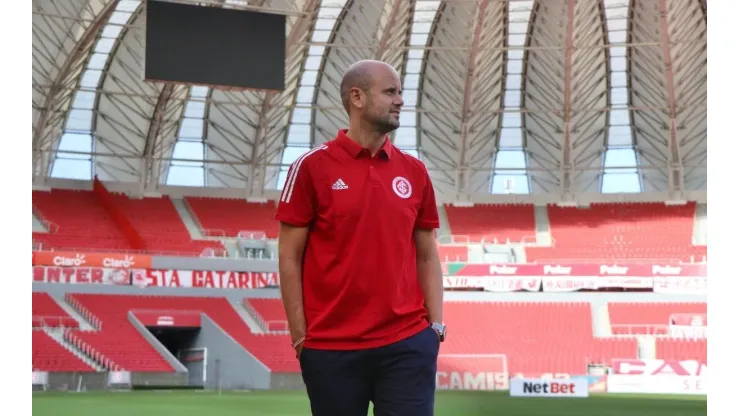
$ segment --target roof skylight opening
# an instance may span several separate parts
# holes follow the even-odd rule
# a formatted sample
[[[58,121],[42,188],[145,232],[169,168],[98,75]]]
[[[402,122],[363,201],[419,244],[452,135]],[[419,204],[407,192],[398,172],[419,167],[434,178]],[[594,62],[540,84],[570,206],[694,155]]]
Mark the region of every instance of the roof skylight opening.
[[[527,163],[523,145],[521,104],[522,90],[522,78],[524,62],[524,50],[534,1],[508,2],[508,29],[505,88],[501,128],[499,132],[499,147],[492,161],[493,167],[491,185],[491,194],[530,194],[529,179],[526,171]]]
[[[50,176],[56,178],[91,180],[94,174],[93,161],[94,144],[93,135],[93,122],[99,85],[103,72],[109,60],[111,51],[121,35],[124,26],[128,24],[134,11],[141,5],[141,0],[120,0],[117,5],[95,43],[92,53],[80,78],[79,88],[75,93],[64,126],[57,150],[53,158]]]
[[[629,92],[627,88],[628,73],[627,49],[624,45],[627,41],[629,6],[625,0],[604,0],[608,37],[611,44],[609,48],[611,89],[609,90],[611,107],[609,121],[607,147],[604,163],[604,171],[601,186],[601,193],[637,193],[642,191],[642,185],[637,167],[637,156],[634,149],[631,122],[631,114],[629,108]]]
[[[291,164],[311,148],[311,119],[313,102],[319,69],[326,49],[325,45],[310,45],[309,50],[309,55],[304,64],[303,71],[297,93],[296,106],[292,111],[290,124],[287,131],[286,145],[283,151],[276,189],[282,189],[287,178],[287,174]],[[347,0],[322,0],[318,15],[311,38],[311,43],[327,43],[338,18]]]
[[[408,56],[402,82],[404,104],[400,117],[400,126],[394,133],[394,145],[403,151],[415,157],[420,159],[418,143],[417,116],[416,108],[419,100],[419,90],[421,68],[425,50],[429,40],[429,35],[436,15],[440,6],[441,2],[436,0],[430,1],[420,0],[415,3],[409,45]]]

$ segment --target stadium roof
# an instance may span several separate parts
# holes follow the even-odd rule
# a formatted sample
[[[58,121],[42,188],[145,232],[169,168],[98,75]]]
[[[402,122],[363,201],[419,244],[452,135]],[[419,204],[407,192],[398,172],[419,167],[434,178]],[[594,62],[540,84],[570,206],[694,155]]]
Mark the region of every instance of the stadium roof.
[[[373,57],[391,63],[402,76],[405,104],[400,127],[393,136],[396,145],[424,161],[439,193],[465,199],[470,193],[575,195],[584,193],[655,192],[674,194],[706,190],[707,17],[705,0],[446,0],[295,0],[201,1],[197,3],[287,14],[286,85],[284,92],[240,92],[143,81],[144,2],[137,0],[33,0],[33,166],[35,178],[53,177],[138,183],[152,191],[160,184],[248,189],[248,195],[262,195],[265,189],[282,188],[288,165],[309,148],[331,139],[348,122],[337,93],[342,72],[354,61]]]

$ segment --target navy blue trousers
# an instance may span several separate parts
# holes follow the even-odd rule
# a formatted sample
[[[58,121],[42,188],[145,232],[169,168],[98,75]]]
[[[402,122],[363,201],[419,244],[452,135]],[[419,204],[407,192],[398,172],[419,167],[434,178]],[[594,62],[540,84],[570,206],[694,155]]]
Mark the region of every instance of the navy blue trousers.
[[[313,416],[368,416],[369,402],[373,402],[374,416],[433,416],[439,341],[436,332],[430,327],[413,336],[386,346],[366,350],[338,351],[303,349],[300,356],[302,375],[307,391]]]

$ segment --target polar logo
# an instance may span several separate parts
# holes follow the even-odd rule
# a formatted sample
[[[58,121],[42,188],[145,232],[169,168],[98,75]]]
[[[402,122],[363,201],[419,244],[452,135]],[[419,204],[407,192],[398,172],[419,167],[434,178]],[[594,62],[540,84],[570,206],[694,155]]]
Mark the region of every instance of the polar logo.
[[[614,266],[601,265],[599,271],[600,269],[600,274],[607,275],[625,275],[629,272],[629,268],[625,266],[620,266],[612,265]]]
[[[61,256],[57,256],[53,257],[52,261],[55,266],[66,266],[77,267],[81,266],[86,263],[85,259],[85,255],[78,254],[73,258]]]
[[[129,268],[135,265],[134,257],[126,255],[123,259],[110,258],[106,257],[103,260],[103,267],[124,268]]]
[[[652,268],[652,273],[656,275],[672,275],[676,276],[681,274],[681,267],[673,266],[664,266],[654,265]]]
[[[495,275],[513,275],[517,273],[518,268],[504,265],[491,265],[490,268],[490,274]]]
[[[551,266],[553,265],[545,265],[544,268],[544,273],[550,275],[570,275],[571,273],[572,267],[568,267],[557,265]]]
[[[408,199],[412,193],[412,188],[410,183],[405,177],[398,176],[393,179],[392,184],[392,188],[395,193],[400,197],[404,199]]]

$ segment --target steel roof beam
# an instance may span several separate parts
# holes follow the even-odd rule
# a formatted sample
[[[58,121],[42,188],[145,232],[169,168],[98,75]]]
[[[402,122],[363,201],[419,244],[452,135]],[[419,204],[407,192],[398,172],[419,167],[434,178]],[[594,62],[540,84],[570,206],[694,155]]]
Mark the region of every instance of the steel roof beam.
[[[669,193],[679,196],[683,193],[684,187],[684,178],[682,162],[680,152],[680,146],[677,139],[676,101],[674,75],[671,52],[671,45],[669,37],[668,6],[668,0],[659,0],[660,22],[660,32],[664,69],[666,80],[666,90],[669,121],[668,132],[669,162],[667,168],[668,169]]]
[[[467,71],[465,79],[464,92],[461,111],[462,118],[461,122],[459,152],[457,171],[459,176],[455,182],[456,186],[456,194],[460,194],[464,189],[467,194],[472,191],[469,183],[470,179],[470,174],[467,157],[467,142],[469,131],[469,124],[471,117],[469,113],[475,79],[477,64],[477,56],[479,51],[481,32],[485,24],[484,20],[489,2],[489,0],[481,0],[476,11],[476,17],[472,43],[469,54]]]
[[[573,163],[571,154],[573,149],[572,136],[571,138],[572,128],[571,124],[573,115],[572,102],[572,92],[574,35],[575,19],[575,0],[568,0],[567,9],[567,24],[565,40],[566,44],[565,48],[564,73],[563,122],[563,139],[560,166],[560,175],[561,195],[567,199],[571,199],[572,187],[571,178],[573,167]]]

